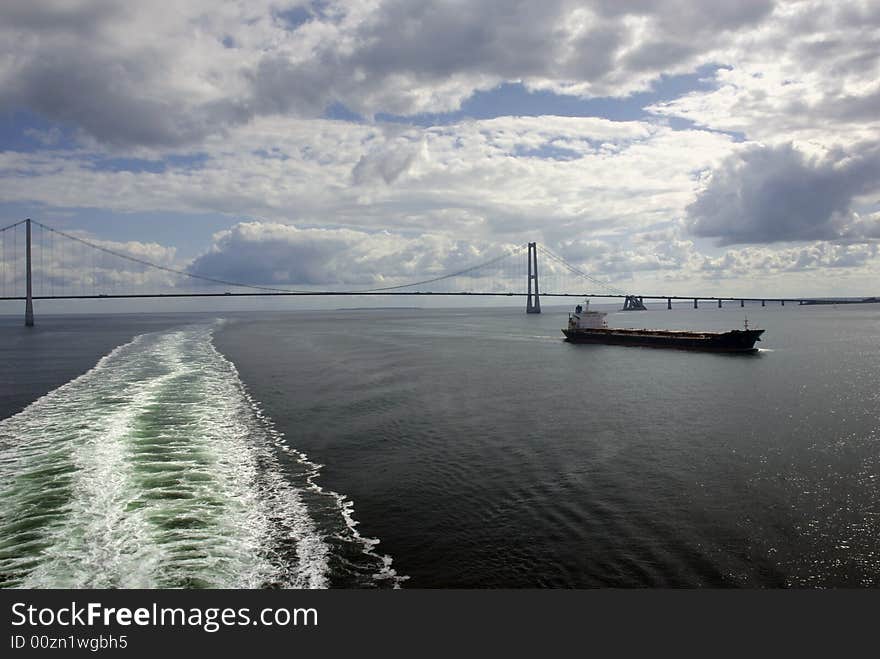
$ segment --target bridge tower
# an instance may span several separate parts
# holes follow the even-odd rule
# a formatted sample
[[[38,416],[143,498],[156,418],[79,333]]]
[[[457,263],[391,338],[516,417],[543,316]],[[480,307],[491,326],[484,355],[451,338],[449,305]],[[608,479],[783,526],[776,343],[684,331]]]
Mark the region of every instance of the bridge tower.
[[[31,253],[32,249],[31,222],[29,218],[25,220],[26,232],[26,257],[25,261],[26,275],[26,297],[25,320],[25,324],[28,328],[34,326],[34,314],[32,294],[32,268]]]
[[[528,292],[526,314],[540,314],[541,312],[538,285],[537,254],[537,242],[530,242],[528,245],[528,277],[527,281],[528,287]],[[532,282],[534,279],[534,302],[532,295]]]

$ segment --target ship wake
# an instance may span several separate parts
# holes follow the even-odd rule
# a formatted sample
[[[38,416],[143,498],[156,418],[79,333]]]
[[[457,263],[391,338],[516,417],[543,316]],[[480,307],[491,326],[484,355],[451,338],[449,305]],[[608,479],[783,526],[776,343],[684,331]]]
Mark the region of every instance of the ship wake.
[[[0,422],[0,586],[40,588],[278,587],[319,588],[333,585],[334,545],[358,546],[359,574],[396,586],[398,580],[386,558],[373,552],[374,542],[356,535],[348,501],[336,493],[323,492],[315,481],[318,467],[290,448],[248,394],[233,365],[215,349],[211,340],[213,326],[201,325],[141,336],[111,352],[87,373],[44,396],[18,414]],[[317,519],[310,508],[318,507],[321,517]]]

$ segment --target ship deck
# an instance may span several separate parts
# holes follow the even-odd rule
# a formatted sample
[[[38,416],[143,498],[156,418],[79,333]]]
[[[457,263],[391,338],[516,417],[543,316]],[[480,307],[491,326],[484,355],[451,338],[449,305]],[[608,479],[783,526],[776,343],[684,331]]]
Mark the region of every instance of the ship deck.
[[[623,334],[631,336],[665,336],[679,338],[710,338],[717,337],[728,334],[732,332],[742,332],[746,330],[729,330],[721,332],[702,331],[677,330],[622,328],[574,328],[569,331],[578,332],[605,334]]]

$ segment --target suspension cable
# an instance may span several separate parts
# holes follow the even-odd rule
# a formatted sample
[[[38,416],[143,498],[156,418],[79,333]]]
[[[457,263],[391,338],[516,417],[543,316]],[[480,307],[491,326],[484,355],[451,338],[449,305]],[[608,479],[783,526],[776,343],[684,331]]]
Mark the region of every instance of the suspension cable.
[[[463,275],[483,268],[498,262],[506,258],[513,256],[522,251],[523,246],[517,246],[512,252],[501,255],[488,261],[459,271],[420,281],[406,284],[377,288],[366,289],[352,292],[379,292],[411,287],[440,281]]]
[[[598,279],[586,273],[569,263],[564,259],[538,243],[538,248],[545,255],[568,269],[572,272],[588,280],[593,283],[603,287],[612,292],[621,295],[629,295],[624,291],[619,289],[604,281]]]
[[[297,290],[240,283],[201,275],[161,265],[116,251],[43,224],[36,222],[39,226],[52,232],[96,250],[133,262],[167,272],[191,278],[229,286],[247,288],[272,292],[307,292]]]
[[[302,293],[307,291],[286,288],[248,284],[197,274],[168,266],[162,265],[109,248],[41,223],[37,221],[31,221],[44,232],[49,230],[50,248],[50,262],[54,262],[54,233],[74,242],[102,253],[144,266],[188,278],[222,285],[269,292],[290,293]],[[521,245],[508,252],[482,263],[468,267],[458,271],[418,281],[390,286],[354,290],[350,293],[371,293],[396,290],[434,283],[469,274],[500,262],[523,252],[526,246]],[[626,292],[588,274],[539,243],[537,246],[541,253],[573,273],[607,290],[620,295],[627,295]],[[45,232],[40,235],[40,249],[39,262],[42,278],[43,274],[43,251],[45,247]],[[97,264],[93,252],[91,281],[94,288],[97,284],[96,268]],[[27,220],[22,220],[0,229],[0,234],[24,224]],[[6,284],[6,258],[3,259],[4,289]],[[62,242],[61,268],[64,269],[64,251]],[[54,278],[50,276],[48,280],[54,292]],[[13,230],[13,241],[17,244],[17,232]],[[4,256],[7,249],[7,240],[3,240]],[[85,279],[79,285],[85,286]]]
[[[11,229],[25,223],[28,220],[21,220],[5,227],[1,228],[0,227],[0,231],[5,231],[9,229]]]

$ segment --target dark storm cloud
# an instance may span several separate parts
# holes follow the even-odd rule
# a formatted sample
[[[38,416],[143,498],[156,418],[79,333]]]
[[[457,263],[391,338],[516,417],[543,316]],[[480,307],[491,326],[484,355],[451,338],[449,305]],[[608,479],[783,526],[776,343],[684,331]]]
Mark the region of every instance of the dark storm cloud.
[[[877,144],[863,145],[850,151],[837,150],[820,159],[808,157],[788,143],[775,147],[754,146],[730,157],[713,173],[708,185],[687,209],[690,231],[696,236],[717,238],[719,245],[789,241],[869,239],[877,231],[876,223],[861,222],[851,209],[855,197],[880,189],[880,148]]]
[[[700,53],[716,47],[719,34],[759,23],[772,8],[769,1],[725,3],[683,2],[576,2],[572,0],[502,0],[466,1],[390,0],[365,10],[356,3],[269,3],[242,11],[237,24],[222,21],[237,10],[219,13],[213,3],[179,2],[174,21],[139,11],[142,5],[94,0],[37,3],[7,0],[0,5],[0,53],[8,62],[0,71],[0,107],[33,110],[53,120],[67,121],[103,142],[126,145],[169,145],[191,143],[260,115],[283,114],[314,118],[335,102],[369,117],[378,113],[409,114],[452,110],[477,89],[489,89],[505,81],[524,81],[530,85],[589,95],[625,95],[665,72],[685,72],[702,64]],[[645,29],[637,33],[630,18],[643,17]]]

